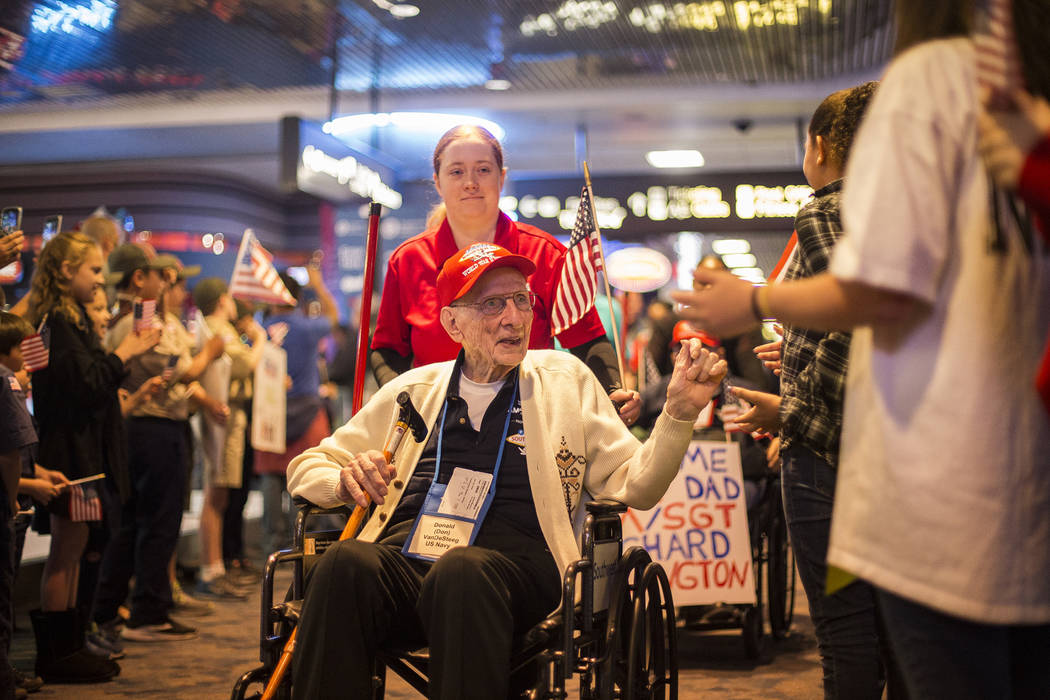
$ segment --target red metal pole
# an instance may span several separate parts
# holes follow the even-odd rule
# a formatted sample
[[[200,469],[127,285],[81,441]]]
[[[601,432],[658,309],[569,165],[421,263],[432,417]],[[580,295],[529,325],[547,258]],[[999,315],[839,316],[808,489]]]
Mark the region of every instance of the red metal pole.
[[[366,246],[366,251],[360,315],[359,330],[352,402],[352,415],[356,414],[362,406],[369,340],[371,315],[371,305],[374,287],[375,271],[375,264],[378,248],[378,230],[381,206],[378,202],[372,202],[370,208]]]

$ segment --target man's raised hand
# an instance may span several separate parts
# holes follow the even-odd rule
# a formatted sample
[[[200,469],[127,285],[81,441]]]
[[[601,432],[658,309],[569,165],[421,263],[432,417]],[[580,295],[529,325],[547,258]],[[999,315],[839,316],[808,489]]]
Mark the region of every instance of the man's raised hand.
[[[700,340],[693,338],[685,341],[675,360],[674,368],[668,385],[665,409],[672,417],[681,420],[693,421],[716,393],[727,371],[727,364],[715,353],[704,348]]]

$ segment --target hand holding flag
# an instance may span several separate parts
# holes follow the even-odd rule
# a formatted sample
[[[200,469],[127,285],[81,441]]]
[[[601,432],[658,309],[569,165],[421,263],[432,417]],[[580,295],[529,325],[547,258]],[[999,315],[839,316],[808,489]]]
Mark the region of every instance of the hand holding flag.
[[[156,304],[156,300],[135,300],[133,307],[133,328],[135,332],[142,332],[151,330],[155,318]]]
[[[50,330],[46,325],[46,317],[37,332],[23,339],[20,344],[25,369],[29,372],[35,372],[45,369],[49,364]]]

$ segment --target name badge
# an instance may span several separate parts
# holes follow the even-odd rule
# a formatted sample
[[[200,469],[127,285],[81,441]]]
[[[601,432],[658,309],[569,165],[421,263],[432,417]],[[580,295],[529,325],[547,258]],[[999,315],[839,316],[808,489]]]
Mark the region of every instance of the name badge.
[[[484,515],[483,509],[488,499],[493,474],[460,468],[455,468],[448,484],[432,483],[411,534],[402,551],[405,555],[434,562],[452,547],[467,546],[473,543]]]

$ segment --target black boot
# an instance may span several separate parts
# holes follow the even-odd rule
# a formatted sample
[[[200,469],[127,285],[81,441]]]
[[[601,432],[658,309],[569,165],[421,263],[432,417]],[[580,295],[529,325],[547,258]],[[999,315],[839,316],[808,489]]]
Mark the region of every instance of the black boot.
[[[30,614],[37,644],[36,673],[48,683],[84,683],[108,681],[119,673],[120,667],[113,661],[91,654],[84,649],[84,635],[74,610],[48,612],[33,610]]]

